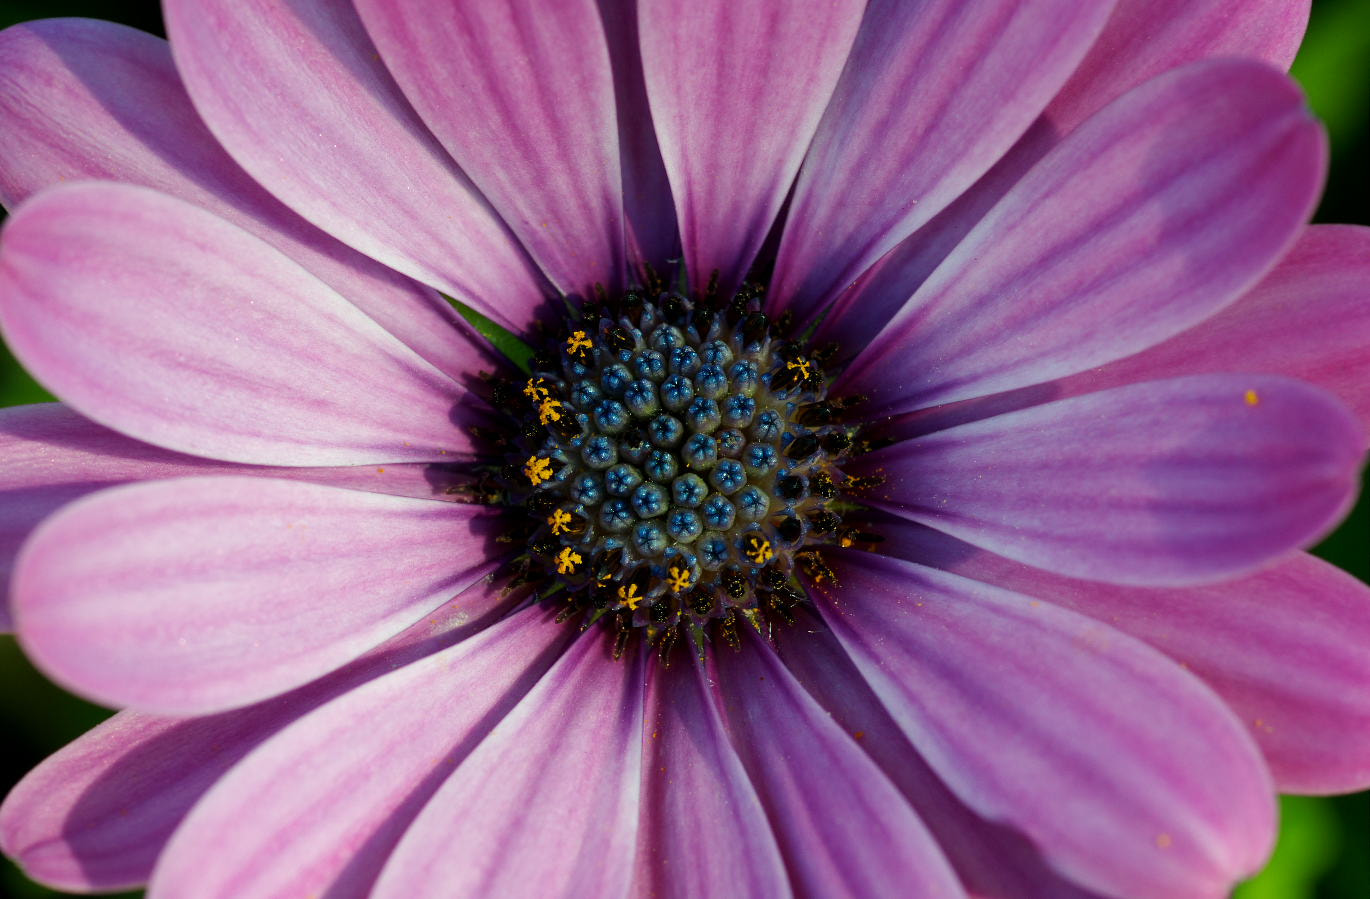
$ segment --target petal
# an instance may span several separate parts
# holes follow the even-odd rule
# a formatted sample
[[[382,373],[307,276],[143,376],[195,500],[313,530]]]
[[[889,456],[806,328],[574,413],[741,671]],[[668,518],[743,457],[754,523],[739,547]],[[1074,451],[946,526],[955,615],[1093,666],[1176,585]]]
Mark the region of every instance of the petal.
[[[702,668],[688,659],[672,666],[648,665],[647,717],[643,733],[642,820],[638,838],[637,875],[631,895],[671,897],[780,897],[792,895],[784,864],[763,807],[729,741]]]
[[[739,652],[716,653],[721,693],[734,743],[769,814],[797,894],[809,896],[891,896],[948,897],[965,895],[947,861],[914,810],[879,768],[795,681],[768,646],[751,636]]]
[[[875,0],[869,6],[847,64],[810,147],[797,180],[771,288],[780,309],[792,308],[805,320],[893,246],[929,220],[982,175],[1004,154],[1059,90],[1100,32],[1110,10],[1107,3],[1080,4],[1073,1],[938,0],[912,4],[897,0]]]
[[[57,681],[97,701],[164,714],[204,714],[273,696],[336,669],[428,613],[490,571],[489,513],[479,507],[379,495],[290,481],[216,477],[152,482],[113,488],[69,505],[40,526],[20,554],[12,580],[14,613],[20,638],[31,658]]]
[[[225,474],[295,479],[379,493],[453,501],[460,495],[449,491],[459,486],[458,474],[445,468],[420,464],[310,468],[252,466],[214,461],[165,450],[128,438],[78,415],[60,404],[51,403],[0,409],[0,514],[0,584],[7,585],[17,552],[37,524],[68,502],[105,488],[131,482],[200,475]],[[0,631],[11,631],[7,599],[0,600]]]
[[[440,894],[447,896],[626,896],[632,875],[640,796],[644,674],[639,659],[624,662],[611,659],[604,641],[595,633],[581,638],[457,768],[419,814],[385,866],[373,895],[379,899]]]
[[[221,144],[242,168],[294,211],[333,236],[390,267],[466,302],[505,326],[517,329],[527,324],[542,301],[543,283],[512,236],[419,120],[380,61],[351,5],[317,0],[168,0],[163,8],[177,66],[199,113]]]
[[[660,146],[673,190],[690,282],[701,290],[718,271],[720,292],[727,296],[746,273],[774,221],[847,58],[863,12],[864,0],[842,0],[818,5],[789,0],[646,0],[639,4],[641,43],[647,89]]]
[[[109,890],[146,884],[161,851],[182,819],[220,777],[263,741],[322,703],[477,632],[506,604],[504,590],[478,584],[429,617],[342,669],[282,696],[243,709],[188,719],[163,718],[125,710],[38,765],[13,789],[0,810],[0,846],[23,866],[28,876],[56,888],[73,891]]]
[[[872,410],[890,414],[1018,387],[1080,371],[1142,350],[1202,321],[1239,296],[1273,266],[1297,236],[1316,199],[1325,165],[1325,140],[1292,81],[1273,69],[1250,61],[1226,60],[1197,64],[1156,79],[1110,106],[1043,159],[976,227],[860,355],[840,380],[845,389],[873,396]]]
[[[454,309],[436,293],[347,247],[303,220],[258,185],[228,157],[199,119],[174,69],[166,41],[120,24],[86,19],[61,19],[22,23],[0,33],[0,145],[0,202],[12,209],[34,192],[63,182],[89,179],[114,180],[152,187],[205,208],[272,244],[349,300],[439,368],[452,375],[471,373],[482,359],[481,349],[453,327],[465,327]]]
[[[270,738],[224,776],[191,812],[167,846],[153,876],[149,896],[245,897],[258,896],[365,896],[403,832],[447,776],[528,691],[550,665],[573,631],[540,609],[529,609],[459,644],[343,694]]]
[[[1076,580],[1022,565],[917,525],[892,522],[881,528],[882,551],[1047,601],[1093,617],[1158,648],[1209,684],[1240,717],[1262,750],[1281,793],[1339,793],[1364,789],[1370,785],[1370,630],[1370,588],[1330,564],[1299,553],[1244,578],[1185,589],[1132,588]]]
[[[957,576],[878,556],[839,551],[833,554],[842,588],[818,603],[824,618],[903,731],[952,790],[977,813],[1024,831],[1059,871],[1089,889],[1141,899],[1225,896],[1236,880],[1257,870],[1273,845],[1275,812],[1271,785],[1253,742],[1227,709],[1194,678],[1153,650],[1088,618]]]
[[[292,465],[340,465],[404,461],[440,461],[473,451],[470,436],[454,423],[472,419],[463,390],[291,260],[258,239],[200,209],[147,189],[108,183],[87,183],[52,189],[26,204],[8,221],[0,251],[0,323],[15,354],[40,381],[84,415],[131,436],[175,450],[229,461]]]
[[[385,64],[427,126],[470,177],[562,293],[588,295],[596,282],[619,288],[623,277],[623,208],[612,73],[596,0],[565,0],[552,4],[531,0],[430,4],[359,0],[356,7]]]
[[[1051,148],[1092,114],[1142,83],[1168,70],[1201,59],[1240,57],[1264,60],[1286,71],[1301,39],[1308,12],[1308,0],[1119,0],[1098,40],[1045,114],[1001,160],[958,200],[874,266],[829,311],[816,338],[858,348],[870,340],[994,204]]]
[[[862,458],[858,470],[883,472],[888,484],[869,502],[1016,560],[1072,576],[1125,584],[1180,585],[1243,574],[1312,541],[1332,527],[1354,499],[1367,436],[1357,420],[1332,397],[1307,384],[1273,376],[1202,375],[1134,385],[1047,404],[960,426],[902,443]]]
[[[775,630],[777,649],[788,670],[844,731],[851,734],[918,812],[968,891],[976,897],[1037,897],[1041,899],[1088,899],[1087,894],[1049,869],[1040,854],[1017,830],[980,818],[951,793],[904,736],[827,627],[818,618],[802,611],[798,626]],[[925,530],[919,526],[900,523],[903,528]]]

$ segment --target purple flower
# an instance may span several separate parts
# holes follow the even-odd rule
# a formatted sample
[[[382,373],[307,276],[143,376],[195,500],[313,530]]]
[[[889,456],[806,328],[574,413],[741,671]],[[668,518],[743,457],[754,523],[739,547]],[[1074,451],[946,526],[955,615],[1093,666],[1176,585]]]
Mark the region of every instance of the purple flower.
[[[36,879],[73,890],[148,883],[153,896],[679,895],[1218,896],[1262,864],[1273,840],[1274,790],[1322,793],[1370,786],[1370,592],[1300,549],[1330,529],[1353,499],[1370,417],[1370,232],[1305,224],[1323,178],[1324,138],[1286,76],[1307,9],[1277,2],[1077,2],[685,0],[419,3],[309,0],[168,0],[171,44],[110,24],[69,19],[18,26],[0,34],[0,198],[14,212],[0,243],[0,326],[20,360],[65,403],[4,411],[0,546],[15,631],[35,663],[71,690],[125,710],[30,773],[0,810],[0,842]],[[533,345],[526,373],[499,359],[441,296],[455,297]]]

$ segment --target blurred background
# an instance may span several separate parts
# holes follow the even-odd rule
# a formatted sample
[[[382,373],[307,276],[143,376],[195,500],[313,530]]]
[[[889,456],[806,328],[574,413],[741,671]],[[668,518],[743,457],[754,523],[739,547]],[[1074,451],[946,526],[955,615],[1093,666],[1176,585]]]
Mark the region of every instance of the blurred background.
[[[1370,224],[1370,0],[1314,0],[1308,34],[1293,70],[1317,115],[1325,122],[1331,138],[1332,164],[1326,191],[1315,221]],[[1328,798],[1284,797],[1279,845],[1266,871],[1237,890],[1236,899],[1363,899],[1370,896],[1370,793]],[[75,699],[48,682],[27,664],[10,637],[0,639],[0,792],[8,788],[41,759],[105,718],[110,712]],[[94,0],[0,0],[0,28],[29,19],[62,16],[88,16],[117,20],[157,34],[163,34],[157,2]],[[1370,500],[1364,497],[1348,521],[1315,550],[1320,556],[1370,582]],[[19,368],[7,351],[0,348],[0,406],[47,401],[52,398]],[[7,860],[0,863],[0,898],[33,899],[58,895],[30,882]]]

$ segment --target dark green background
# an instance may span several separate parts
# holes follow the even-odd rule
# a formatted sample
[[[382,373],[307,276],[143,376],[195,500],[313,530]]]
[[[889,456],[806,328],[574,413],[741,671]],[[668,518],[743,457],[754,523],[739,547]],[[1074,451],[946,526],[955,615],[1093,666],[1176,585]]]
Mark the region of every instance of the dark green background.
[[[1370,0],[1315,0],[1308,35],[1293,71],[1331,135],[1333,158],[1330,179],[1316,221],[1370,223]],[[1299,899],[1303,897],[1370,898],[1370,793],[1326,799],[1285,798],[1279,847],[1267,871],[1238,890],[1238,899]],[[62,693],[27,665],[10,638],[0,638],[0,788],[5,789],[46,755],[100,721],[108,712]],[[28,19],[64,15],[82,15],[119,20],[161,34],[157,3],[114,3],[91,0],[0,0],[0,27]],[[1366,580],[1370,580],[1370,501],[1362,501],[1348,521],[1318,548],[1317,553]],[[51,398],[5,354],[0,358],[0,406],[43,401]],[[43,897],[55,895],[27,881],[10,863],[0,869],[0,896]]]

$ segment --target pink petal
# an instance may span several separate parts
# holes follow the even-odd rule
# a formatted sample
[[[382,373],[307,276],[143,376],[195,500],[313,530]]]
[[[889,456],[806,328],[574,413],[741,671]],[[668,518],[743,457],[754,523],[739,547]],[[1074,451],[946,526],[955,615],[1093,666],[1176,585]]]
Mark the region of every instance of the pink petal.
[[[627,896],[637,836],[642,769],[643,675],[640,657],[614,662],[597,632],[581,638],[456,769],[420,813],[386,864],[373,894],[376,898],[425,896]]]
[[[359,0],[357,8],[387,67],[430,130],[469,175],[556,286],[568,294],[589,295],[594,284],[621,287],[624,263],[623,193],[620,177],[613,81],[603,27],[594,0],[468,2],[431,5]]]
[[[1325,140],[1292,80],[1270,68],[1250,61],[1226,60],[1195,64],[1152,81],[1113,104],[1042,160],[976,227],[861,354],[840,380],[845,389],[873,396],[872,410],[891,414],[1018,387],[1080,371],[1140,351],[1202,321],[1239,296],[1272,267],[1296,237],[1317,196],[1325,164]]]
[[[367,683],[312,711],[263,743],[215,784],[176,831],[154,871],[149,896],[245,897],[250,896],[366,896],[395,844],[444,780],[538,680],[574,632],[541,609],[529,609],[455,646]]]
[[[1076,580],[1016,563],[917,525],[890,522],[881,528],[882,551],[1045,600],[1093,617],[1158,648],[1209,684],[1237,713],[1260,746],[1281,793],[1340,793],[1370,787],[1370,621],[1370,588],[1330,564],[1299,553],[1244,578],[1184,589],[1131,588]]]
[[[542,300],[543,282],[509,232],[420,121],[384,68],[351,5],[321,0],[167,0],[164,11],[177,66],[198,112],[225,149],[251,176],[306,220],[378,261],[469,304],[500,323],[516,329],[528,324]]]
[[[220,714],[186,719],[162,718],[125,710],[43,762],[13,789],[0,810],[0,844],[35,880],[68,891],[111,890],[145,884],[161,851],[184,816],[221,776],[260,743],[315,707],[362,684],[449,645],[482,628],[493,611],[506,604],[502,589],[478,585],[382,646],[328,676],[266,702]]]
[[[1017,828],[1029,836],[1057,870],[1089,889],[1141,899],[1225,896],[1234,883],[1263,865],[1274,839],[1273,790],[1254,744],[1225,706],[1196,680],[1157,652],[1088,618],[944,572],[877,556],[837,550],[833,555],[841,588],[818,603],[824,617],[899,726],[949,787],[978,814]]]
[[[442,370],[455,376],[473,372],[482,358],[481,347],[453,328],[465,328],[455,310],[442,297],[336,241],[300,218],[250,179],[215,141],[194,110],[174,68],[166,41],[115,23],[84,19],[62,19],[22,23],[0,33],[0,112],[6,127],[0,130],[0,202],[12,209],[36,191],[62,182],[88,179],[115,180],[152,187],[203,207],[267,241],[313,273]]]
[[[777,629],[774,636],[779,654],[791,674],[880,767],[920,815],[968,891],[978,897],[1038,897],[1042,899],[1089,899],[1084,892],[1049,869],[1038,851],[1019,832],[976,815],[949,790],[908,741],[829,630],[817,617],[802,612],[798,626]],[[900,523],[903,528],[925,530],[919,526]]]
[[[38,523],[68,502],[105,488],[131,482],[198,475],[227,474],[295,479],[379,493],[454,501],[459,495],[447,491],[458,486],[457,473],[434,466],[419,464],[309,468],[253,466],[218,462],[165,450],[128,438],[84,418],[58,403],[0,408],[0,456],[6,461],[0,473],[0,584],[7,584],[19,547]],[[0,631],[12,631],[6,599],[0,602]]]
[[[703,669],[686,658],[666,667],[651,663],[648,668],[647,710],[643,736],[642,820],[638,836],[637,873],[631,895],[699,897],[771,897],[791,895],[782,857],[764,810],[735,751],[731,747]]]
[[[842,0],[821,4],[764,0],[643,0],[638,7],[646,84],[658,138],[675,199],[690,282],[702,289],[717,270],[721,292],[726,294],[743,278],[773,223],[846,60],[865,6],[861,0]]]
[[[794,679],[768,646],[750,635],[739,652],[718,652],[719,687],[733,741],[767,810],[798,896],[886,896],[951,897],[965,894],[941,851],[912,807],[848,733],[844,733]]]
[[[1286,71],[1300,41],[1309,11],[1305,0],[1119,0],[1094,47],[1043,116],[990,172],[947,209],[875,265],[828,313],[817,339],[837,341],[856,348],[869,341],[993,205],[1045,154],[1088,117],[1138,85],[1170,69],[1201,59],[1240,57],[1264,60]]]
[[[273,696],[334,670],[428,613],[490,571],[489,512],[477,507],[373,494],[290,481],[215,477],[141,483],[107,490],[67,506],[36,529],[18,559],[11,583],[18,635],[31,658],[55,680],[97,701],[164,714],[204,714]]]
[[[1366,443],[1365,429],[1340,403],[1315,387],[1275,376],[1201,375],[1128,386],[1043,405],[960,426],[901,443],[863,458],[859,469],[882,472],[889,480],[868,499],[871,503],[1016,560],[1072,576],[1126,584],[1176,586],[1244,574],[1314,540],[1332,527],[1353,502]]]
[[[935,0],[921,3],[875,0],[869,5],[846,67],[816,133],[797,180],[771,288],[779,309],[793,308],[803,319],[818,311],[874,261],[929,220],[986,172],[1029,126],[1065,82],[1098,35],[1110,10],[1107,3],[1082,5],[1072,0],[1037,0],[1025,3],[1000,0]]]
[[[472,420],[463,390],[295,263],[262,241],[198,208],[147,189],[107,183],[87,183],[52,189],[27,203],[8,221],[0,251],[0,322],[15,353],[41,382],[87,417],[134,437],[171,449],[228,461],[293,465],[341,465],[404,461],[440,461],[472,453],[471,436],[453,421]]]

